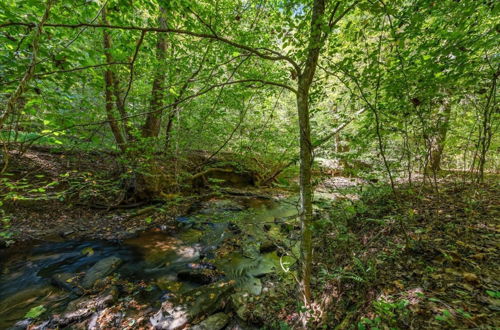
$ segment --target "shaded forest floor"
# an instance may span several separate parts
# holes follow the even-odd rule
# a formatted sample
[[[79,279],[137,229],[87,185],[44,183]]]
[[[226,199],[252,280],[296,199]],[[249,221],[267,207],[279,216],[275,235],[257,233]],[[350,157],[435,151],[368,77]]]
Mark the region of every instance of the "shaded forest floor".
[[[386,328],[415,329],[472,328],[491,329],[500,327],[500,304],[499,257],[498,250],[500,246],[500,188],[498,184],[474,185],[467,183],[446,181],[439,185],[439,192],[427,188],[420,191],[400,186],[395,197],[387,186],[371,186],[344,190],[344,196],[332,204],[320,199],[317,203],[322,210],[317,220],[318,228],[315,250],[315,303],[311,316],[311,325],[334,327],[341,329],[361,329]],[[293,295],[293,285],[272,300],[263,299],[288,325],[296,324],[298,315],[295,301],[291,301],[285,306],[280,302]],[[496,178],[489,178],[491,182],[498,182]]]

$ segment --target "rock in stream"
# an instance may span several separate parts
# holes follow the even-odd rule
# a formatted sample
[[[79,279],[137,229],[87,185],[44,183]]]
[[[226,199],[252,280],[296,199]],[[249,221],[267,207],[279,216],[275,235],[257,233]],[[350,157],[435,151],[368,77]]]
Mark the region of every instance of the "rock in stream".
[[[113,256],[105,258],[99,261],[93,266],[88,270],[82,282],[82,287],[85,289],[91,289],[97,280],[101,279],[109,275],[121,265],[123,259]]]
[[[155,329],[171,330],[180,329],[190,323],[194,323],[205,316],[210,315],[224,307],[230,295],[234,290],[234,282],[222,282],[222,281],[191,290],[185,293],[175,301],[163,303],[162,308],[149,320]]]

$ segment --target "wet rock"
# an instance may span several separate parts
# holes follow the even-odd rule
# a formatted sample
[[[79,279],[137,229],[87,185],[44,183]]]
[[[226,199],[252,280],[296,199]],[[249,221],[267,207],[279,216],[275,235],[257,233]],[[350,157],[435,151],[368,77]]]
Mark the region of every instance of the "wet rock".
[[[237,316],[242,320],[247,320],[248,314],[248,308],[251,297],[250,297],[249,293],[242,292],[238,292],[231,295],[230,300],[232,309],[236,312]]]
[[[50,320],[47,320],[37,325],[29,327],[29,330],[49,330],[52,328],[49,328]]]
[[[220,330],[229,322],[230,316],[224,313],[217,313],[212,315],[200,323],[196,325],[191,328],[193,330]]]
[[[242,320],[238,318],[233,318],[229,323],[225,329],[228,330],[258,330],[261,329],[246,323]]]
[[[101,311],[92,314],[87,324],[86,329],[89,330],[114,329],[119,329],[123,319],[125,313],[118,311],[112,307],[101,310]]]
[[[208,262],[201,262],[197,263],[189,263],[187,266],[191,269],[206,269],[215,270],[216,268],[217,267],[213,264]]]
[[[174,294],[179,292],[183,290],[184,285],[182,282],[178,282],[176,276],[172,274],[173,275],[166,275],[156,279],[155,283],[160,289]]]
[[[155,329],[165,329],[167,330],[180,329],[189,323],[191,323],[207,315],[209,315],[223,308],[234,289],[234,282],[218,282],[188,291],[175,301],[168,301],[163,303],[161,308],[154,316],[150,318],[150,322]]]
[[[182,281],[187,281],[204,285],[213,283],[220,279],[220,275],[216,272],[212,270],[208,269],[192,269],[190,270],[182,271],[177,274],[177,278]]]
[[[163,330],[172,330],[181,329],[185,327],[188,323],[188,316],[187,311],[180,307],[172,307],[167,303],[155,314],[150,318],[150,322],[154,329]]]
[[[224,200],[220,200],[210,201],[203,203],[202,208],[199,212],[201,214],[209,214],[225,212],[238,212],[244,210],[244,209],[245,208],[235,201],[226,199]]]
[[[63,231],[62,230],[59,234],[61,238],[66,238],[75,233],[75,231],[71,229]]]
[[[119,257],[112,256],[101,260],[98,262],[88,270],[82,282],[82,287],[85,289],[89,289],[93,287],[94,283],[98,280],[103,278],[109,275],[121,265],[122,261]]]
[[[24,330],[28,328],[31,324],[34,321],[31,319],[27,319],[19,321],[16,323],[11,327],[6,330]]]
[[[275,251],[277,248],[277,247],[272,241],[268,240],[263,242],[262,242],[260,246],[260,253],[267,253]]]
[[[192,290],[187,292],[182,296],[182,300],[178,303],[189,306],[189,314],[192,320],[204,315],[209,315],[215,312],[224,306],[230,295],[234,290],[234,281],[226,282],[219,281],[215,283]]]
[[[116,300],[118,296],[118,291],[116,287],[112,287],[99,295],[91,297],[83,297],[70,302],[67,307],[65,312],[61,315],[57,315],[52,318],[49,323],[49,328],[64,327],[88,318],[97,311],[101,310],[113,304]]]
[[[66,273],[57,273],[59,274],[54,274],[51,278],[51,283],[56,286],[68,291],[72,292],[78,295],[82,295],[83,294],[83,290],[79,287],[78,286],[78,282],[76,277],[74,274]]]

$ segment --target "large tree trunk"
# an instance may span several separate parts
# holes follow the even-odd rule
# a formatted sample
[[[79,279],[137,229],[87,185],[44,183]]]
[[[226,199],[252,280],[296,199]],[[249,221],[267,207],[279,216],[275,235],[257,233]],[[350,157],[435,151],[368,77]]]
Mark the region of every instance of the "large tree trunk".
[[[439,171],[441,167],[441,162],[443,151],[445,146],[446,136],[448,131],[451,112],[451,101],[447,98],[443,100],[438,112],[438,116],[436,124],[436,128],[434,134],[431,138],[430,145],[429,165],[432,172],[435,173]]]
[[[116,142],[121,151],[124,152],[126,149],[126,142],[115,117],[113,113],[113,86],[113,73],[111,70],[111,66],[107,66],[104,74],[105,86],[105,109],[108,121]],[[106,58],[108,64],[113,62],[112,56],[110,52],[111,46],[111,37],[107,30],[103,28],[103,41],[104,51]],[[107,24],[106,10],[105,6],[102,10],[102,20],[104,24]]]
[[[163,33],[158,33],[157,35],[156,54],[158,65],[153,81],[150,105],[150,111],[147,116],[142,132],[142,137],[156,137],[159,135],[161,120],[161,115],[163,104],[163,99],[165,96],[165,73],[166,73],[164,60],[166,56],[167,46],[167,35]],[[160,7],[159,24],[160,28],[165,29],[167,28],[166,19],[166,14],[164,9]]]

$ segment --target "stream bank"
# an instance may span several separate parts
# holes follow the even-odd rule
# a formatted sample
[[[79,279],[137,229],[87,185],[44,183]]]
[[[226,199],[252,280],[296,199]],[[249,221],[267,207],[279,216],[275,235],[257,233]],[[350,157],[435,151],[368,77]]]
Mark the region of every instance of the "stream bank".
[[[277,242],[293,245],[292,240],[288,240],[289,227],[294,225],[297,213],[296,202],[290,199],[279,200],[240,196],[232,199],[211,199],[201,203],[196,211],[185,216],[177,217],[170,227],[159,227],[131,234],[127,238],[115,241],[70,239],[37,243],[27,249],[12,248],[1,250],[0,302],[0,328],[59,328],[69,326],[86,328],[107,327],[123,328],[145,326],[172,329],[189,324],[200,323],[198,329],[213,329],[215,323],[222,328],[230,322],[242,323],[250,321],[248,314],[249,301],[257,300],[262,292],[270,289],[265,276],[279,271],[284,263],[288,266],[295,261],[278,250]]]

